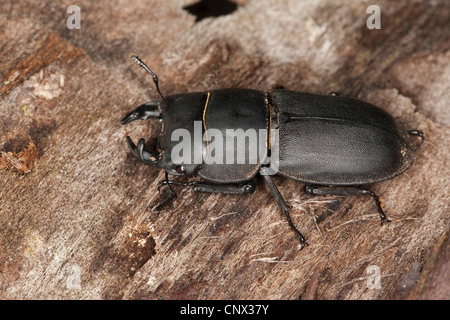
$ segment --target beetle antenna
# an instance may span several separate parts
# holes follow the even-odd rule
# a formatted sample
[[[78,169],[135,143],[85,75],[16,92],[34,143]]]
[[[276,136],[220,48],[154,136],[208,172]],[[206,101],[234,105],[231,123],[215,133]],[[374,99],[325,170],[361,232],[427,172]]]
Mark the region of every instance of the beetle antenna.
[[[164,99],[163,95],[161,93],[159,88],[158,79],[155,73],[152,72],[148,67],[138,56],[134,55],[133,55],[129,58],[139,66],[146,70],[153,78],[158,94],[160,95],[162,99]]]

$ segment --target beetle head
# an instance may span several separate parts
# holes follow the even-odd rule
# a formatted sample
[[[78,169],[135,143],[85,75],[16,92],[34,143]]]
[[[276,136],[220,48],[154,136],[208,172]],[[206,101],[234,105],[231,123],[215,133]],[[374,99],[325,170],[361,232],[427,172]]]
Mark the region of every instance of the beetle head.
[[[161,120],[161,113],[159,107],[161,102],[157,101],[151,101],[139,106],[134,110],[128,114],[122,119],[121,123],[123,125],[135,120],[146,120],[150,118],[156,118]],[[135,156],[143,162],[149,165],[157,165],[160,158],[160,153],[148,151],[145,147],[145,140],[141,138],[136,146],[129,136],[127,136],[127,141],[132,152]],[[146,65],[140,58],[134,55],[130,57],[132,61],[144,69],[152,76],[158,92],[162,99],[164,99],[159,89],[158,81],[157,77]]]
[[[136,56],[130,56],[133,61],[148,72],[153,78],[157,90],[163,101],[151,101],[139,106],[123,118],[122,123],[123,125],[135,120],[145,120],[154,118],[159,120],[158,141],[158,151],[153,152],[145,149],[145,141],[142,137],[136,146],[129,136],[127,140],[132,153],[141,161],[149,165],[157,166],[165,170],[167,174],[176,175],[186,175],[193,174],[200,164],[193,164],[189,161],[178,161],[172,158],[172,152],[177,143],[171,140],[173,132],[181,127],[186,128],[193,125],[194,118],[190,112],[189,106],[198,106],[198,101],[191,101],[193,99],[204,101],[204,97],[197,94],[193,96],[189,95],[181,95],[171,96],[164,98],[159,89],[157,76]],[[202,145],[200,145],[200,154],[202,151]],[[201,105],[205,102],[199,102]]]

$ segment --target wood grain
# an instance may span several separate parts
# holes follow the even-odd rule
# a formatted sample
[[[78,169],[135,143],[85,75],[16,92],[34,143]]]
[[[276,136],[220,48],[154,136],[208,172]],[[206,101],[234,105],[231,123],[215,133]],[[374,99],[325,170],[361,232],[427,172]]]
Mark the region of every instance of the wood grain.
[[[239,1],[239,9],[229,15],[195,21],[179,1],[137,1],[130,3],[77,1],[81,9],[81,30],[66,28],[68,1],[3,1],[0,6],[0,152],[18,154],[34,142],[40,155],[30,173],[22,174],[4,167],[0,175],[0,299],[417,299],[450,298],[448,272],[450,121],[448,117],[450,66],[450,6],[448,1],[398,2],[378,1],[382,13],[381,30],[367,30],[366,1]],[[141,164],[130,154],[124,137],[145,138],[155,145],[156,123],[150,121],[121,126],[120,119],[139,104],[158,97],[151,78],[127,58],[137,53],[159,77],[163,95],[230,87],[266,90],[278,87],[324,94],[335,91],[379,105],[410,129],[423,130],[426,142],[418,143],[415,161],[405,174],[369,187],[382,197],[391,223],[380,227],[376,209],[371,199],[360,197],[308,197],[302,192],[303,184],[279,177],[273,179],[290,205],[293,221],[311,244],[301,251],[283,216],[261,180],[253,196],[194,194],[191,189],[176,189],[180,197],[160,213],[151,212],[151,205],[166,198],[167,193],[156,188],[164,172]],[[380,288],[371,288],[372,275],[373,265],[380,271]]]

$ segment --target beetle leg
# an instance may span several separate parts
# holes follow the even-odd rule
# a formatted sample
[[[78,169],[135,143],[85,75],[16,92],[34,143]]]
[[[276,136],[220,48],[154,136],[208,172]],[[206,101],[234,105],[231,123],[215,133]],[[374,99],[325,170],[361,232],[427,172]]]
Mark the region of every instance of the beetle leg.
[[[161,203],[157,204],[152,207],[152,211],[155,212],[157,212],[172,201],[177,197],[177,195],[170,185],[170,180],[168,180],[168,174],[166,170],[165,172],[165,178],[164,182],[167,182],[163,185],[167,185],[171,194],[170,197]],[[158,191],[160,191],[160,186],[161,188],[162,182],[158,187]]]
[[[194,185],[194,191],[202,193],[214,193],[237,194],[246,194],[253,193],[256,188],[256,179],[254,178],[250,180],[243,183],[233,184],[216,184],[204,182],[192,182],[192,185]]]
[[[256,183],[255,178],[244,183],[238,184],[216,184],[208,183],[200,181],[180,182],[175,180],[166,180],[162,181],[158,186],[158,191],[163,186],[167,185],[168,186],[172,185],[185,186],[194,186],[194,192],[207,193],[214,193],[237,194],[242,194],[253,193],[256,188]]]
[[[158,192],[162,186],[168,186],[171,192],[171,198],[167,199],[163,203],[155,205],[152,209],[154,211],[160,210],[164,206],[172,200],[177,197],[176,193],[172,189],[171,185],[188,186],[194,186],[194,192],[209,193],[241,194],[246,194],[255,192],[256,186],[256,178],[240,184],[215,184],[198,181],[185,182],[181,182],[174,180],[168,180],[166,171],[166,179],[161,182],[158,186]]]
[[[307,185],[305,188],[305,192],[310,195],[369,195],[373,197],[377,206],[379,216],[381,220],[381,224],[385,223],[390,221],[386,216],[382,208],[383,206],[380,197],[370,190],[364,189],[352,188],[330,187],[316,186]]]
[[[158,192],[161,187],[166,185],[168,186],[172,185],[183,186],[194,186],[194,191],[202,193],[215,193],[238,194],[242,194],[253,193],[256,188],[256,183],[254,179],[242,184],[215,184],[207,183],[200,181],[181,182],[174,180],[163,180],[158,186]]]
[[[285,215],[288,221],[289,226],[293,230],[297,237],[300,242],[300,249],[301,249],[306,245],[308,244],[305,238],[304,237],[298,230],[293,223],[291,219],[287,205],[285,201],[276,186],[273,182],[269,175],[263,175],[264,178],[272,194],[279,206],[282,211]]]
[[[154,165],[156,164],[158,159],[158,155],[152,153],[145,149],[145,141],[143,138],[139,139],[137,147],[128,135],[127,137],[127,141],[132,152],[136,158],[137,158],[146,164],[150,165]]]
[[[158,186],[158,191],[160,191],[160,189],[162,186],[169,185],[185,186],[192,186],[200,183],[202,182],[197,181],[185,182],[181,182],[174,180],[163,180]]]
[[[137,108],[125,116],[121,121],[122,125],[124,125],[132,121],[137,120],[146,120],[150,118],[159,118],[160,116],[159,106],[160,102],[158,101],[151,101],[137,107]]]
[[[164,201],[155,205],[151,207],[152,212],[157,212],[161,210],[164,207],[171,202],[176,198],[176,197],[172,195]]]

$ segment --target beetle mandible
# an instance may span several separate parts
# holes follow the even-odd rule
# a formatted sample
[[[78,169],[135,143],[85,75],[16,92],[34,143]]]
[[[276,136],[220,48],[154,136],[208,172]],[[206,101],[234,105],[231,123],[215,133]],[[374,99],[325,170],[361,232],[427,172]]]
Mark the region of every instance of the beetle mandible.
[[[278,154],[276,174],[306,183],[305,192],[311,195],[369,195],[374,199],[381,222],[389,222],[383,210],[381,199],[373,192],[360,186],[393,178],[406,170],[412,164],[414,152],[411,136],[418,136],[423,140],[423,132],[416,130],[406,130],[386,112],[371,104],[334,93],[326,96],[280,89],[276,89],[266,92],[248,89],[225,89],[174,95],[164,98],[160,91],[157,77],[138,56],[131,56],[132,60],[152,76],[161,101],[151,101],[139,106],[123,118],[122,125],[135,120],[159,119],[158,147],[156,151],[147,151],[143,137],[135,144],[128,135],[127,141],[133,154],[145,164],[158,167],[165,171],[165,180],[157,187],[167,186],[172,196],[156,207],[160,208],[177,196],[171,185],[193,186],[195,192],[241,194],[254,193],[256,186],[256,176],[261,175],[300,243],[300,250],[308,243],[292,222],[287,205],[268,172],[271,163],[266,163],[260,159],[254,163],[246,162],[237,164],[209,163],[205,160],[210,141],[206,139],[190,145],[193,153],[201,153],[201,163],[189,161],[174,161],[171,156],[176,143],[170,139],[175,130],[182,128],[193,134],[195,121],[201,122],[203,135],[212,127],[227,135],[227,129],[243,129],[266,130],[269,138],[264,144],[266,156],[272,153],[276,146]],[[181,182],[167,179],[169,174],[174,176],[198,174],[203,181]],[[250,146],[246,143],[232,146],[233,151],[249,152]],[[270,134],[275,128],[279,136],[274,146]]]

